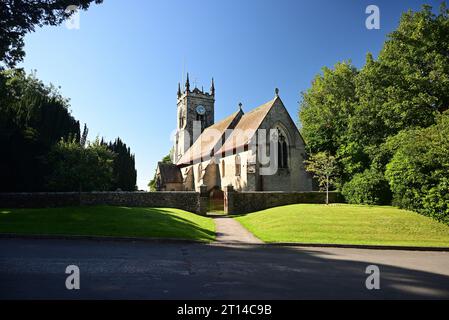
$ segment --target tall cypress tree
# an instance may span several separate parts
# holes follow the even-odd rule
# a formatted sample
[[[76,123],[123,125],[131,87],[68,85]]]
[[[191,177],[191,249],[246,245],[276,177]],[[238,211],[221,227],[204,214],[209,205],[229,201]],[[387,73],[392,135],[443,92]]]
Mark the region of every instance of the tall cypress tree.
[[[134,191],[137,189],[136,184],[137,172],[135,168],[135,156],[131,152],[130,148],[119,138],[118,137],[115,141],[108,144],[108,148],[116,154],[114,161],[113,170],[114,181],[113,186],[113,190],[120,189],[124,191]]]

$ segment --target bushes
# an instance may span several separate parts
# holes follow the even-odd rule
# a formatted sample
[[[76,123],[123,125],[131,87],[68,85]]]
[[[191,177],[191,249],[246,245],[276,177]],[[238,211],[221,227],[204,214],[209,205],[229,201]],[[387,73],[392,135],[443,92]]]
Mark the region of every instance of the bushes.
[[[344,185],[342,193],[349,203],[370,204],[385,204],[389,202],[392,193],[392,204],[400,207],[415,211],[438,220],[449,224],[449,111],[436,116],[436,124],[425,128],[418,128],[402,131],[395,136],[388,139],[384,146],[385,150],[393,156],[386,166],[385,177],[380,170],[372,168],[358,174],[354,175],[353,179]]]
[[[427,215],[439,221],[449,224],[449,178],[445,177],[434,187],[432,187],[422,201],[422,208],[421,212],[425,215]]]
[[[353,179],[345,184],[342,190],[342,193],[348,203],[359,204],[389,204],[391,200],[391,194],[388,183],[383,174],[375,169],[368,169],[361,173],[354,175]]]
[[[391,161],[387,166],[386,175],[393,193],[393,204],[416,211],[444,222],[449,223],[449,111],[437,116],[437,123],[427,128],[405,131],[388,141],[397,148]]]
[[[53,146],[48,158],[51,165],[52,171],[47,178],[48,189],[54,191],[105,191],[110,190],[113,182],[113,162],[116,155],[97,139],[95,142],[83,146],[74,139],[66,141],[62,140]]]

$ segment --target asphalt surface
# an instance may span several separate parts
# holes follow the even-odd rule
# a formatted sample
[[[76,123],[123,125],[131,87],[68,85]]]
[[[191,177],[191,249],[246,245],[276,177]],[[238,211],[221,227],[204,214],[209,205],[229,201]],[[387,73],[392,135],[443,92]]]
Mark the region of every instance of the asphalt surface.
[[[418,298],[449,299],[449,252],[431,252],[326,248],[271,247],[262,245],[215,245],[180,243],[125,242],[85,240],[0,239],[0,299],[414,299]],[[65,286],[66,277],[65,270],[68,265],[77,265],[80,270],[80,290],[67,290]],[[367,265],[378,265],[380,272],[380,290],[368,290],[365,285]]]

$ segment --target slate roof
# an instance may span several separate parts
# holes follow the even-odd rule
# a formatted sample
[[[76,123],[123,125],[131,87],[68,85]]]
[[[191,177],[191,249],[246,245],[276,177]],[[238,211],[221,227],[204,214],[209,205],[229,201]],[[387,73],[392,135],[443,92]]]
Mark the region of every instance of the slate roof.
[[[162,184],[171,183],[182,183],[183,181],[181,171],[177,165],[160,162],[158,162],[158,166],[160,175],[162,180],[161,182]]]
[[[264,119],[275,103],[277,99],[281,99],[277,97],[272,100],[258,107],[243,115],[235,128],[230,136],[226,140],[222,147],[215,154],[220,155],[232,150],[242,148],[241,151],[248,144],[254,135]]]
[[[176,164],[180,166],[191,164],[195,160],[203,159],[215,155],[221,155],[228,151],[238,148],[244,148],[251,139],[256,131],[260,126],[262,122],[275,103],[280,98],[277,96],[272,100],[256,108],[245,114],[240,110],[221,121],[205,129],[190,148],[186,152]],[[234,129],[230,135],[225,134],[227,129]],[[218,134],[211,134],[211,130],[217,130]],[[242,136],[242,132],[247,133]]]
[[[220,145],[225,136],[226,130],[234,127],[237,122],[244,113],[240,110],[239,110],[226,118],[212,125],[205,129],[188,150],[184,153],[182,157],[178,160],[177,165],[184,165],[192,163],[195,160],[207,158],[211,156],[211,151],[212,153],[218,144]]]

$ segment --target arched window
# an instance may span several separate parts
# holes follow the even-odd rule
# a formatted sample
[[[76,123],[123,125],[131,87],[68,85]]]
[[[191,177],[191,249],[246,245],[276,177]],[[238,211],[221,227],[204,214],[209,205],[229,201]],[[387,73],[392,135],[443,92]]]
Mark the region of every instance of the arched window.
[[[240,176],[241,174],[241,160],[239,155],[237,154],[235,157],[235,174],[236,176]]]
[[[222,177],[225,177],[226,173],[225,172],[226,167],[225,164],[225,160],[222,160],[221,163],[221,167]]]
[[[282,144],[282,153],[283,151],[282,160],[283,160],[282,167],[284,168],[288,168],[288,147],[286,141],[283,141]]]
[[[201,162],[198,166],[197,171],[197,181],[200,182],[202,174],[202,165]]]
[[[277,157],[278,163],[278,167],[281,168],[288,168],[288,146],[285,135],[280,131],[279,130],[278,145],[278,159]]]

